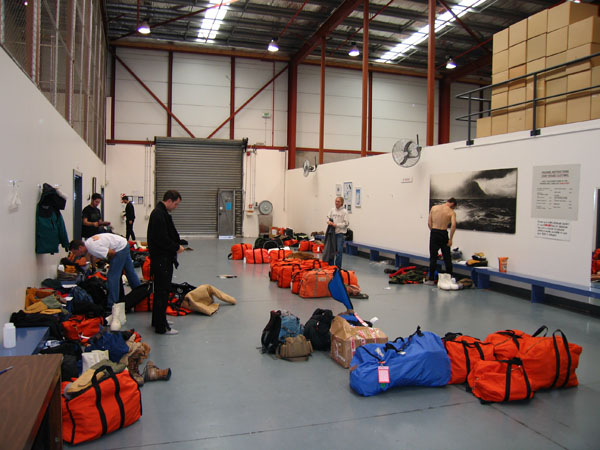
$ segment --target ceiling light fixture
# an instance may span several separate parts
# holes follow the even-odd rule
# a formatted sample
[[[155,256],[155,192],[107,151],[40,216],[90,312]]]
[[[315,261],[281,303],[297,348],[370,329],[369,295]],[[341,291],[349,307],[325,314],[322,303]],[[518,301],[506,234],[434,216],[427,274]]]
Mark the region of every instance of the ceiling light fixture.
[[[268,51],[271,52],[275,52],[279,51],[279,48],[277,44],[277,38],[273,38],[268,45]]]
[[[352,46],[348,54],[349,56],[354,57],[359,56],[360,54],[360,52],[355,42],[352,42]]]
[[[141,22],[137,30],[140,34],[146,35],[150,34],[151,30],[149,25],[147,21],[142,21],[144,22]]]
[[[446,69],[450,69],[451,70],[456,68],[457,67],[455,62],[454,62],[452,58],[449,58],[446,63]]]

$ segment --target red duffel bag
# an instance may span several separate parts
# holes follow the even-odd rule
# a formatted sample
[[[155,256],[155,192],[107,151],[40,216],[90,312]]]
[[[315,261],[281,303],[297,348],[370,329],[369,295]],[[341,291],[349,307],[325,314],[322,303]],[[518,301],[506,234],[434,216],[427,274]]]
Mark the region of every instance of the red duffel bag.
[[[500,402],[530,399],[534,397],[534,391],[531,386],[529,379],[520,359],[515,358],[504,361],[478,361],[468,376],[468,384],[473,394],[483,402]]]
[[[267,264],[271,261],[268,254],[268,250],[264,249],[250,249],[245,251],[245,257],[246,263],[253,264]]]
[[[477,362],[483,360],[495,360],[494,353],[494,348],[492,344],[483,342],[476,338],[463,335],[460,333],[447,333],[442,339],[451,363],[451,378],[448,384],[458,384],[465,383],[470,372]]]
[[[238,244],[234,244],[231,248],[231,252],[228,256],[228,259],[237,260],[242,260],[244,259],[245,251],[251,249],[252,249],[252,245],[247,243],[242,243]]]
[[[88,341],[92,337],[99,332],[100,328],[103,323],[104,319],[100,317],[92,318],[87,318],[83,315],[72,315],[69,319],[62,322],[65,337],[70,340],[80,341],[84,343]]]
[[[63,440],[70,444],[77,444],[96,439],[104,435],[128,426],[137,421],[142,413],[141,393],[137,382],[133,379],[128,370],[115,374],[110,366],[102,366],[96,370],[92,379],[92,385],[77,396],[69,399],[62,395],[62,426]],[[97,374],[105,370],[107,375],[98,381]]]

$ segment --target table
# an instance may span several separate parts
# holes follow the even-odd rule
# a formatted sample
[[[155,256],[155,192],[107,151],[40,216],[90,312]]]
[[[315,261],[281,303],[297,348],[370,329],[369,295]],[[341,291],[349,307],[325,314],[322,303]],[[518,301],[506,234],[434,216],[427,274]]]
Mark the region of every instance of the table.
[[[13,365],[13,369],[0,375],[0,433],[0,446],[1,450],[24,449],[30,449],[35,441],[38,431],[45,434],[42,441],[49,449],[62,449],[61,376],[62,354],[49,354],[47,355],[19,356],[0,357],[0,370]],[[45,419],[47,426],[40,428]]]
[[[49,338],[49,327],[23,327],[16,329],[16,346],[8,349],[0,345],[0,356],[22,356],[35,354],[39,353],[44,344]]]

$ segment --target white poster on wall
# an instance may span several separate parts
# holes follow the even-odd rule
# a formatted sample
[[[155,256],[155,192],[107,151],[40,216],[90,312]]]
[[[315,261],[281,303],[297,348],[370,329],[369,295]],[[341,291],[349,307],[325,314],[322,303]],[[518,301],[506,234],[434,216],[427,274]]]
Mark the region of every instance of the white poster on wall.
[[[580,165],[533,166],[532,218],[568,220],[577,220],[578,216],[578,203],[580,172]]]
[[[341,197],[343,196],[342,185],[340,184],[336,184],[336,197]]]
[[[555,240],[570,241],[571,224],[569,221],[551,220],[544,220],[538,219],[537,221],[536,232],[535,236],[539,238],[551,239]]]
[[[362,188],[358,187],[355,190],[355,206],[359,208],[361,207],[361,196]]]
[[[344,203],[349,214],[352,212],[352,208],[353,188],[353,183],[351,182],[344,182],[344,189],[343,191]]]

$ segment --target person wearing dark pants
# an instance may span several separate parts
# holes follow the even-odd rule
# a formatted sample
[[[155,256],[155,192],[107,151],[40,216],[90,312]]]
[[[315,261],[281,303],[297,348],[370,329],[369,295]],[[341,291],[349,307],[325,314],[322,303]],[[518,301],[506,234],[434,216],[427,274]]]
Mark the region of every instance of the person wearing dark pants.
[[[458,204],[454,198],[450,198],[444,204],[434,205],[431,209],[428,219],[428,226],[430,230],[430,240],[429,244],[430,258],[429,276],[427,282],[433,283],[437,266],[438,252],[441,249],[444,261],[445,270],[451,277],[453,269],[451,255],[452,240],[456,229],[456,214],[454,210]],[[448,234],[447,228],[450,228],[450,234]]]
[[[180,238],[170,214],[179,204],[183,198],[176,190],[169,190],[164,195],[162,201],[158,203],[150,215],[147,232],[147,236],[151,270],[154,281],[154,299],[152,315],[152,324],[156,333],[161,334],[173,335],[178,334],[177,330],[171,328],[166,317],[166,310],[171,288],[173,269],[178,267],[177,255],[185,251],[180,242]]]
[[[124,195],[121,201],[126,205],[125,208],[126,238],[128,241],[131,240],[135,241],[136,239],[135,234],[133,229],[133,225],[135,220],[135,214],[134,207],[130,200],[129,200],[128,196]]]

